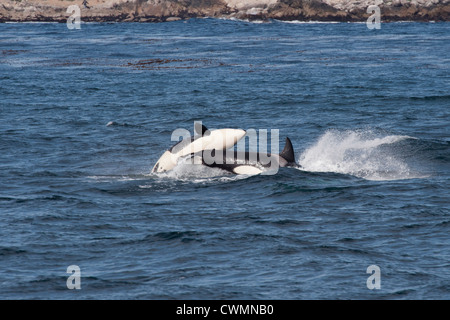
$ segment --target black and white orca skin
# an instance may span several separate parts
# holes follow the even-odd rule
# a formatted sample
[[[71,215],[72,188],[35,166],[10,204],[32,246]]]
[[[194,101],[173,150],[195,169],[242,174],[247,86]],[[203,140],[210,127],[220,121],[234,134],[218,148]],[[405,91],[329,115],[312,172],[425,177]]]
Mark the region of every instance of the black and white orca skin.
[[[293,147],[290,139],[286,137],[286,143],[283,150],[280,154],[260,153],[239,151],[211,150],[202,151],[202,163],[208,167],[219,168],[235,174],[240,174],[253,175],[266,172],[270,173],[277,170],[281,167],[300,167],[295,161],[295,156]]]
[[[196,137],[192,137],[189,139],[184,139],[174,145],[163,154],[154,166],[151,172],[154,173],[159,173],[172,170],[177,164],[180,158],[201,152],[205,150],[217,150],[228,149],[232,147],[241,139],[245,136],[246,131],[239,129],[225,129],[209,130],[203,125],[196,123],[195,126],[195,130],[199,135]]]

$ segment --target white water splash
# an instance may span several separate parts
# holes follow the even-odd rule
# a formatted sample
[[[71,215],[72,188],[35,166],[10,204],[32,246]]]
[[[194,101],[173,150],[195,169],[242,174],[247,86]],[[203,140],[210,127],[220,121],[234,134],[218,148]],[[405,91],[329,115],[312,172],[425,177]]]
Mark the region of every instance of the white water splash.
[[[93,180],[97,182],[114,182],[119,181],[121,182],[128,181],[145,180],[149,177],[143,174],[134,174],[132,175],[97,175],[87,176],[88,179]]]
[[[371,131],[360,131],[352,130],[344,131],[330,130],[323,134],[316,143],[307,149],[300,155],[299,162],[303,170],[313,172],[332,172],[352,175],[369,180],[397,180],[402,179],[419,178],[416,174],[412,173],[408,165],[401,156],[401,150],[394,145],[400,141],[407,139],[416,139],[410,136],[392,135],[378,137]]]
[[[193,164],[191,159],[188,157],[179,160],[178,164],[170,171],[162,173],[153,173],[150,175],[155,175],[159,178],[163,179],[167,179],[181,181],[186,181],[194,183],[205,183],[217,181],[222,182],[228,182],[246,178],[248,177],[244,175],[237,175],[231,174],[221,169],[217,168],[213,168],[199,164]]]

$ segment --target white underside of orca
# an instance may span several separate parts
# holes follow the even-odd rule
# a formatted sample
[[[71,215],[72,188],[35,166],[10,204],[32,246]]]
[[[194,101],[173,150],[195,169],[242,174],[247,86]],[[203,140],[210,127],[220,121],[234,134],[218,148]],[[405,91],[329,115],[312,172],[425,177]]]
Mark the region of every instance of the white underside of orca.
[[[263,172],[262,170],[254,166],[244,165],[240,165],[242,166],[238,166],[233,169],[233,172],[240,175],[255,175],[259,174]]]
[[[204,126],[204,128],[202,136],[193,140],[188,140],[186,139],[181,141],[165,152],[156,163],[151,172],[158,172],[156,173],[165,172],[171,170],[176,166],[180,158],[206,150],[210,150],[214,149],[219,150],[224,150],[232,147],[241,139],[245,136],[246,131],[239,129],[220,129],[208,131]]]

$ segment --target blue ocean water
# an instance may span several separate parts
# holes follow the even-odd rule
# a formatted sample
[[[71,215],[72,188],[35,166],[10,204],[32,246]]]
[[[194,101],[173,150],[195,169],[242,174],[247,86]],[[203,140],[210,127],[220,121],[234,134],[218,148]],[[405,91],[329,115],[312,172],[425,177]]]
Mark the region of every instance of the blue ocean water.
[[[449,185],[450,175],[450,23],[382,23],[381,30],[369,30],[364,23],[257,23],[212,19],[197,19],[159,24],[117,23],[113,24],[83,23],[80,30],[69,30],[65,24],[0,24],[0,299],[450,299]],[[237,176],[198,165],[179,164],[171,173],[149,174],[160,155],[173,144],[171,134],[180,127],[192,132],[194,121],[202,121],[206,127],[279,130],[280,148],[286,136],[291,138],[301,169],[281,168],[276,175]],[[81,289],[69,290],[67,267],[80,266]],[[379,266],[380,289],[368,289],[368,266]]]

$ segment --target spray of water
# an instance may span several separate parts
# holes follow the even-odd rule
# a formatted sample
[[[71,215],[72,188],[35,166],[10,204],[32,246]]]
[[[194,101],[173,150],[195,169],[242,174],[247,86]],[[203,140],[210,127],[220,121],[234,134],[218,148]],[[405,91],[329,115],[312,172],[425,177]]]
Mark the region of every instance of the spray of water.
[[[201,183],[218,181],[221,182],[228,182],[246,178],[249,176],[231,174],[221,169],[217,168],[212,168],[199,164],[193,164],[191,159],[189,157],[181,158],[177,165],[170,171],[163,173],[151,174],[158,177],[158,179],[166,179],[180,181],[187,181],[195,183]]]
[[[369,130],[349,130],[345,131],[329,130],[318,139],[318,141],[304,151],[299,158],[299,163],[305,171],[316,172],[332,172],[352,175],[358,177],[370,180],[393,180],[414,178],[418,177],[410,169],[397,145],[398,142],[407,139],[415,139],[411,137],[399,135],[392,135],[382,136]]]

